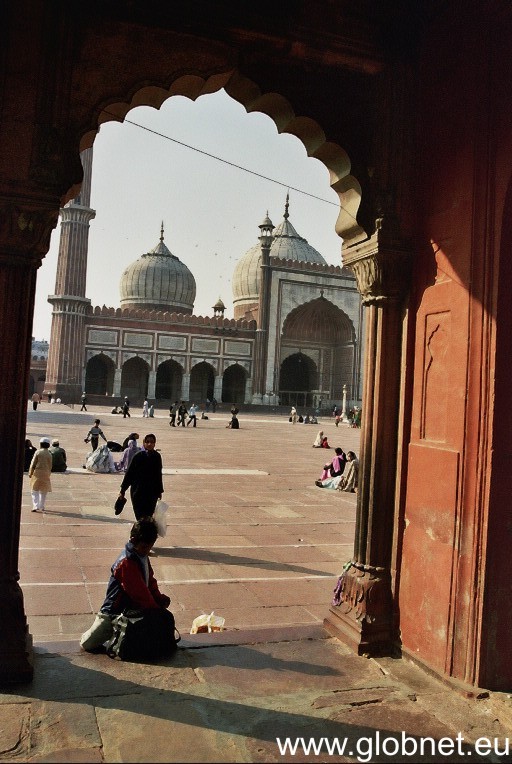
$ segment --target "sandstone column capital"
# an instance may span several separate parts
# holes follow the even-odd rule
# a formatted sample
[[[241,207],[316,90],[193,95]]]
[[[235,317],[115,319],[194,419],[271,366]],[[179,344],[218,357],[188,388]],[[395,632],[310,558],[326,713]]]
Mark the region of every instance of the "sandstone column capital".
[[[376,231],[371,237],[348,248],[343,252],[343,264],[351,269],[355,275],[359,292],[365,305],[402,300],[407,293],[409,287],[411,256],[410,248],[396,235],[396,226],[387,222],[383,217],[377,220]]]
[[[0,195],[0,259],[12,262],[18,260],[20,264],[26,264],[31,261],[38,267],[49,248],[51,234],[58,221],[59,203],[57,199],[44,201],[4,195]]]

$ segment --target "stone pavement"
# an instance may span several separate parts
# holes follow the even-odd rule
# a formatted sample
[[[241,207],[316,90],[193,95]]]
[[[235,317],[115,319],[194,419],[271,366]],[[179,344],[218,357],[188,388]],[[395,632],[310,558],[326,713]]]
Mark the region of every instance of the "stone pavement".
[[[463,697],[404,660],[359,658],[322,628],[336,578],[352,551],[356,496],[315,488],[314,483],[328,452],[310,448],[319,427],[325,430],[331,444],[358,451],[359,432],[324,419],[319,426],[290,425],[284,417],[241,413],[241,430],[226,430],[227,412],[218,412],[194,428],[170,429],[164,412],[149,421],[133,415],[129,421],[98,408],[82,414],[47,404],[28,416],[27,435],[34,443],[43,435],[58,437],[68,453],[69,474],[54,475],[47,515],[31,513],[28,479],[24,483],[20,553],[20,572],[30,630],[35,641],[35,678],[31,685],[10,688],[0,695],[0,761],[81,762],[179,762],[358,761],[400,761],[391,740],[376,754],[377,738],[409,736],[407,761],[463,761],[471,752],[473,761],[512,761],[512,756],[478,757],[470,746],[479,737],[507,737],[510,698],[491,694],[479,699]],[[129,502],[121,517],[114,517],[112,506],[120,484],[119,475],[92,475],[81,468],[86,448],[83,439],[96,413],[108,439],[121,441],[132,430],[156,432],[165,467],[165,498],[171,505],[167,538],[158,540],[152,563],[163,591],[168,592],[183,639],[176,658],[153,665],[128,664],[80,652],[77,640],[103,599],[109,568],[127,537],[133,517]],[[187,635],[195,615],[213,610],[226,618],[227,632],[210,635]],[[419,752],[420,737],[455,739],[458,732],[464,739],[451,757]],[[281,756],[276,738],[299,736],[325,747],[319,753],[299,751]],[[330,756],[324,745],[349,738],[343,753]]]

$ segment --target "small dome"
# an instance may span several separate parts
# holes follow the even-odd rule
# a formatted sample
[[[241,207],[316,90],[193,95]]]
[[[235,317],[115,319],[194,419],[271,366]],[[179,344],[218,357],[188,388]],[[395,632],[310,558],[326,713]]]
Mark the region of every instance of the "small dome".
[[[173,255],[164,243],[163,229],[162,225],[160,241],[154,249],[143,255],[137,260],[126,268],[122,275],[120,283],[120,304],[122,308],[135,308],[183,313],[193,313],[196,285],[194,277],[186,265]]]
[[[243,315],[244,311],[258,302],[261,274],[261,247],[259,243],[250,249],[238,262],[235,268],[232,281],[233,301],[235,309],[235,318]],[[289,220],[288,206],[289,200],[287,195],[284,218],[282,222],[273,229],[273,240],[270,250],[270,257],[276,257],[280,259],[316,263],[327,264],[321,254],[299,235]]]

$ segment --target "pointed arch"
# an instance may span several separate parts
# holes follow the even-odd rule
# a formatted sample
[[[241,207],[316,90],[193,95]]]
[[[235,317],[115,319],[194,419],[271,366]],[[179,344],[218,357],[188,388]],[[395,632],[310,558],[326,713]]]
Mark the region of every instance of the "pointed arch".
[[[326,139],[325,132],[315,120],[303,115],[297,115],[289,101],[279,93],[273,92],[263,93],[255,82],[234,69],[206,77],[191,74],[181,75],[166,88],[155,84],[135,87],[129,100],[112,102],[100,107],[97,119],[97,127],[83,135],[80,144],[80,151],[91,147],[101,125],[110,121],[124,121],[131,110],[140,106],[148,106],[159,109],[168,98],[178,94],[195,101],[201,95],[214,93],[223,88],[231,97],[245,108],[247,113],[260,112],[272,119],[278,132],[293,135],[301,141],[308,156],[319,160],[328,169],[331,188],[337,193],[340,203],[340,210],[335,230],[347,245],[367,238],[367,233],[356,219],[361,202],[362,190],[360,182],[351,173],[351,162],[345,148]]]
[[[111,358],[103,353],[100,353],[91,357],[88,361],[86,366],[85,381],[84,389],[91,395],[111,395],[113,391],[115,369],[115,365]]]

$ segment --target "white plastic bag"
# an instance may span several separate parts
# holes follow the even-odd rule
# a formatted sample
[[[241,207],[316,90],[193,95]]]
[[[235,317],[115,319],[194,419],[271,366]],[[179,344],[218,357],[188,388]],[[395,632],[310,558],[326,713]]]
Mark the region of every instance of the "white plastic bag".
[[[162,538],[166,536],[167,528],[167,522],[166,515],[168,508],[168,504],[161,500],[158,500],[153,516],[157,526],[158,536]]]
[[[215,615],[213,611],[209,615],[203,614],[194,619],[191,627],[190,634],[220,631],[224,630],[225,619],[223,617]]]

